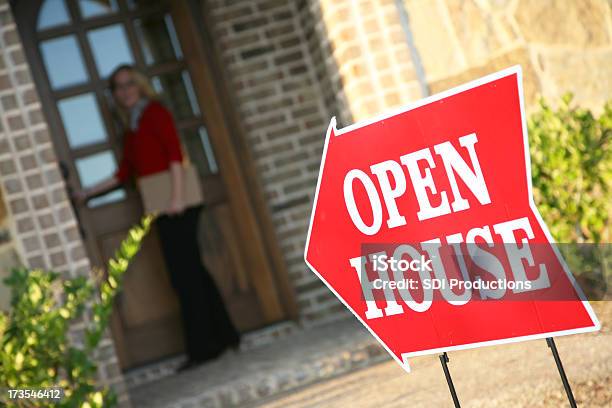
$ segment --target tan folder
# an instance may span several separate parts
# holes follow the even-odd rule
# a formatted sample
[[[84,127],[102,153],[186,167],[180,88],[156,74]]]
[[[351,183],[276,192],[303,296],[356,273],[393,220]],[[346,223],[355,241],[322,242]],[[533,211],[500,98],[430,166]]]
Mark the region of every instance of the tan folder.
[[[157,213],[162,214],[166,212],[170,202],[172,190],[172,183],[170,170],[138,178],[138,186],[143,203],[145,214]],[[187,208],[202,204],[203,198],[200,181],[195,167],[190,165],[183,166],[183,193],[182,195],[184,207]]]

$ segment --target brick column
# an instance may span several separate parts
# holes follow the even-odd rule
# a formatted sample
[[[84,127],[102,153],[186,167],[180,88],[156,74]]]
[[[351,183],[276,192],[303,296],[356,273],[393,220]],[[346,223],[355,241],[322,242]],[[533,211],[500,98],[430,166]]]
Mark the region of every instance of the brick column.
[[[366,119],[376,114],[421,98],[417,76],[400,22],[397,9],[394,0],[312,0],[313,3],[320,3],[321,15],[333,57],[337,66],[350,112],[355,121]]]
[[[0,182],[1,190],[0,197],[6,204],[6,217],[0,212],[0,223],[4,217],[6,225],[5,233],[12,236],[6,238],[16,250],[22,263],[29,267],[56,271],[71,277],[90,274],[90,264],[78,230],[77,222],[69,201],[38,96],[23,50],[22,44],[7,0],[0,0]],[[100,383],[114,386],[123,405],[129,407],[129,401],[112,340],[107,333],[97,351]],[[83,321],[72,328],[73,338],[78,338],[83,329]]]

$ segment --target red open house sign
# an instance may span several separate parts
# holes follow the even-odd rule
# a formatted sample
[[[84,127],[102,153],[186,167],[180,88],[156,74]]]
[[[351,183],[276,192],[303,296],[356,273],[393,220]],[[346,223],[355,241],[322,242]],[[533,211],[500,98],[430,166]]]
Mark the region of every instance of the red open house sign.
[[[410,356],[599,330],[599,322],[567,267],[532,199],[529,150],[525,118],[521,68],[516,66],[422,100],[399,111],[338,130],[332,118],[327,134],[305,250],[305,262],[381,343],[400,365],[409,370],[407,360]],[[392,259],[394,255],[425,267],[417,271],[401,271],[401,277],[413,276],[420,287],[380,286],[381,282],[398,281],[396,272],[371,269],[377,258]],[[509,285],[492,289],[437,287],[425,288],[424,281],[468,280],[472,277],[458,259],[468,259],[483,280],[502,280]],[[470,243],[476,243],[477,258],[469,251],[459,254]],[[446,250],[458,251],[455,257],[443,255]],[[527,285],[510,287],[510,283]]]

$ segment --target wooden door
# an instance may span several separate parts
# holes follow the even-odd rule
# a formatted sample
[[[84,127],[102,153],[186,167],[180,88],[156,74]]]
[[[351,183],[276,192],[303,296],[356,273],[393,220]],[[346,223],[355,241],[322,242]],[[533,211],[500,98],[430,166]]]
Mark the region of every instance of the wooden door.
[[[240,164],[224,129],[224,117],[216,103],[215,93],[201,73],[202,53],[197,61],[190,60],[194,44],[184,31],[179,35],[176,22],[193,24],[178,2],[123,0],[44,0],[33,7],[35,2],[17,2],[14,10],[50,127],[56,152],[67,172],[69,186],[75,189],[89,186],[113,173],[121,155],[122,139],[120,127],[113,112],[106,79],[115,67],[124,63],[133,64],[146,74],[165,105],[173,112],[186,155],[199,172],[206,199],[199,230],[203,259],[219,286],[230,313],[239,330],[247,331],[284,319],[287,315],[270,262],[255,213],[248,202],[246,188],[240,174]],[[122,368],[128,368],[181,352],[182,344],[178,302],[170,286],[157,235],[154,229],[126,275],[124,291],[117,299],[112,328]],[[129,228],[140,220],[142,213],[140,198],[133,186],[128,185],[94,199],[77,211],[92,264],[100,266],[110,257]],[[182,49],[186,41],[190,54]]]

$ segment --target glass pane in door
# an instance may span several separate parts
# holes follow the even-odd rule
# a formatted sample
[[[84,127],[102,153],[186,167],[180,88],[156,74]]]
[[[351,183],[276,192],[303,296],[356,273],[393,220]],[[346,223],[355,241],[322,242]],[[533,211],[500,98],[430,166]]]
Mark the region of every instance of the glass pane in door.
[[[156,92],[161,95],[162,100],[167,107],[173,112],[175,118],[180,119],[190,118],[199,115],[200,111],[195,92],[192,85],[190,77],[187,71],[179,71],[157,76],[152,79],[152,84]]]
[[[203,126],[195,129],[187,129],[182,132],[182,140],[184,147],[184,149],[188,156],[191,163],[197,168],[199,173],[202,177],[219,173],[216,158],[206,130]]]
[[[55,90],[63,88],[68,86],[80,84],[88,80],[88,75],[84,63],[81,51],[75,36],[71,35],[52,39],[41,42],[40,49],[51,87]]]
[[[147,65],[177,60],[182,58],[182,53],[172,20],[169,14],[164,15],[157,15],[150,17],[134,20],[136,31]]]
[[[78,1],[80,12],[84,19],[103,15],[111,13],[117,11],[117,2],[114,0],[80,0]]]
[[[65,0],[45,0],[41,8],[38,16],[37,27],[38,30],[43,30],[67,24],[70,22],[70,17],[67,10]]]
[[[106,131],[96,99],[93,93],[89,93],[63,99],[58,102],[58,107],[69,144],[71,148],[76,148],[104,141],[106,138]]]
[[[87,35],[93,54],[99,76],[106,79],[116,67],[122,64],[133,64],[134,61],[132,52],[128,42],[124,27],[120,24],[116,24],[89,31]]]
[[[80,181],[83,188],[89,187],[113,175],[116,170],[116,162],[112,151],[104,151],[83,158],[77,159],[75,163],[76,165]],[[92,199],[88,203],[88,207],[94,207],[125,199],[125,192],[122,188]]]

